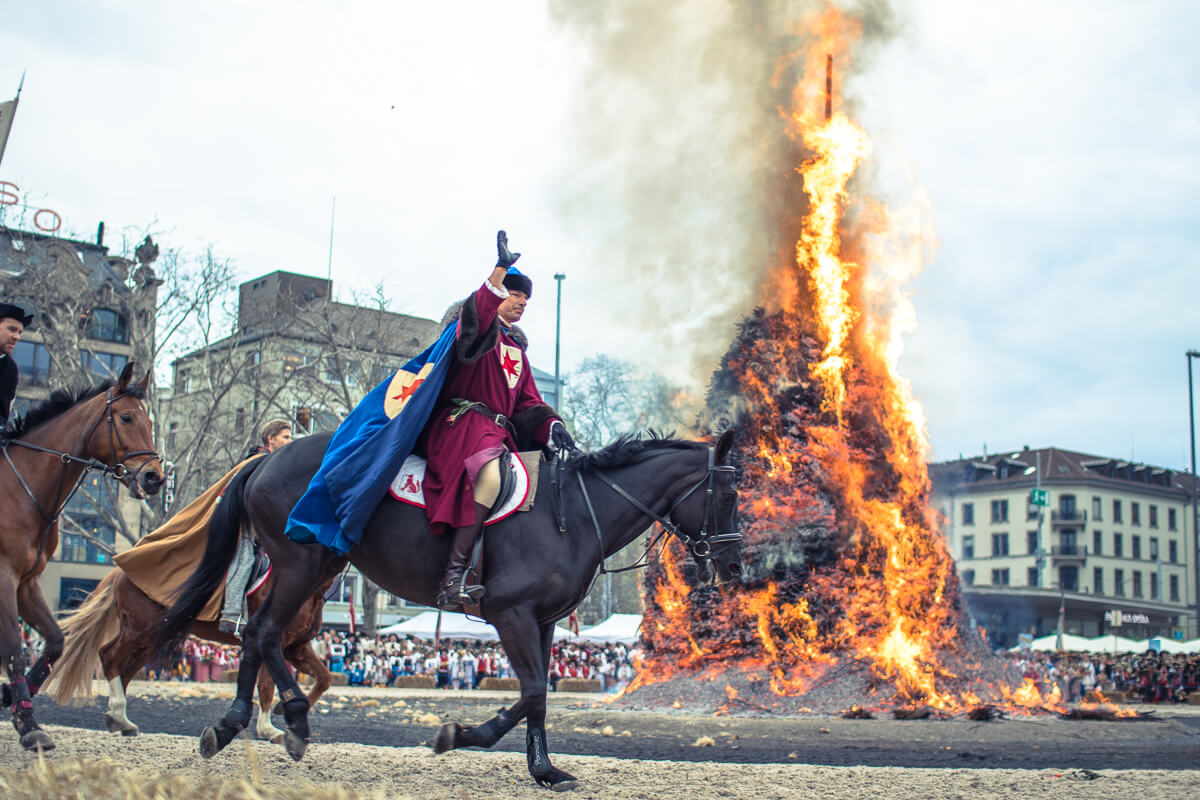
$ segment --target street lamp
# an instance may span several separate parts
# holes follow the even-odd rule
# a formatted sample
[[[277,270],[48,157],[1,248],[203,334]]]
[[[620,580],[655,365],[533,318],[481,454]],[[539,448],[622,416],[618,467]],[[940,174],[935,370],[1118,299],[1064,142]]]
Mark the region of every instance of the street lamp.
[[[1200,511],[1197,504],[1200,488],[1197,484],[1197,472],[1194,400],[1192,368],[1192,358],[1200,358],[1200,351],[1190,350],[1186,353],[1188,368],[1189,400],[1189,425],[1190,431],[1192,483],[1191,492],[1193,519],[1193,536],[1194,540],[1193,555],[1195,578],[1194,584],[1196,609],[1197,636],[1200,636],[1200,526]]]
[[[559,414],[563,413],[564,404],[561,391],[560,352],[561,314],[562,283],[566,276],[562,273],[557,273],[552,277],[556,280],[557,288],[556,330],[555,349],[555,403]]]

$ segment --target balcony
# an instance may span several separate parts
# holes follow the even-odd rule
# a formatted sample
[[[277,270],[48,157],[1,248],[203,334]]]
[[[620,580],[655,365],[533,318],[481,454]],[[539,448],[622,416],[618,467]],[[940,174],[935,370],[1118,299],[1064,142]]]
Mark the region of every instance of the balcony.
[[[1082,510],[1076,509],[1077,510],[1066,511],[1056,510],[1051,512],[1051,522],[1052,526],[1082,526],[1087,524],[1087,512]]]
[[[1082,564],[1086,559],[1088,555],[1088,549],[1086,545],[1075,545],[1073,546],[1056,546],[1051,548],[1050,555],[1053,562],[1058,564],[1065,563],[1077,563]]]

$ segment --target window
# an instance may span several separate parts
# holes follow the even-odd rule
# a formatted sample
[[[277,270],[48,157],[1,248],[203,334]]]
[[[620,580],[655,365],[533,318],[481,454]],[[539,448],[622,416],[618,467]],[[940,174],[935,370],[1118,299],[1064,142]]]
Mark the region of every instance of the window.
[[[1039,548],[1038,535],[1038,530],[1029,530],[1027,533],[1027,552],[1031,555],[1036,555]]]
[[[296,433],[303,435],[309,435],[313,432],[312,425],[312,409],[305,407],[301,407],[296,409],[294,417],[294,426]]]
[[[1071,565],[1059,567],[1059,584],[1063,591],[1078,591],[1078,567]]]
[[[62,577],[60,584],[59,610],[73,609],[79,607],[91,592],[95,589],[100,581],[92,579]]]
[[[964,536],[962,540],[962,558],[965,560],[973,559],[975,557],[974,552],[974,536]]]
[[[962,573],[962,579],[963,583],[969,586],[973,585],[975,574],[975,570],[964,570]]]
[[[1102,498],[1094,496],[1092,498],[1092,516],[1094,521],[1102,521]]]
[[[1103,553],[1102,544],[1102,532],[1099,530],[1093,530],[1093,540],[1092,549],[1093,555],[1099,555]]]
[[[1113,499],[1113,521],[1116,523],[1123,523],[1122,510],[1122,502],[1118,499]]]
[[[992,569],[992,585],[1001,586],[1005,586],[1009,584],[1009,569],[1005,568],[1001,569]]]
[[[994,523],[1003,523],[1008,521],[1008,500],[993,500],[991,503],[991,521]]]
[[[243,406],[236,409],[235,416],[235,432],[240,435],[244,433],[247,419],[246,410]]]
[[[1174,602],[1178,602],[1180,598],[1179,593],[1179,581],[1177,575],[1171,575],[1169,578],[1169,599]]]
[[[1103,568],[1095,567],[1093,573],[1093,581],[1092,592],[1095,594],[1104,594]]]
[[[1029,567],[1027,574],[1027,586],[1032,587],[1036,587],[1040,585],[1039,576],[1039,570],[1035,567]]]
[[[1077,511],[1076,506],[1076,499],[1074,495],[1063,494],[1059,496],[1060,514],[1063,519],[1067,520],[1074,519]]]
[[[1141,522],[1140,515],[1140,504],[1136,502],[1131,502],[1130,506],[1131,516],[1131,524],[1140,526]]]
[[[1123,537],[1121,533],[1114,533],[1113,538],[1113,555],[1117,557],[1123,557]]]
[[[1170,563],[1178,563],[1178,550],[1176,541],[1172,540],[1168,540],[1168,559]]]
[[[1171,531],[1177,531],[1177,524],[1176,509],[1172,508],[1168,508],[1168,529]]]
[[[1150,583],[1150,599],[1155,600],[1160,600],[1159,594],[1158,575],[1153,572],[1149,573]]]
[[[1158,560],[1159,556],[1159,543],[1157,537],[1151,537],[1149,540],[1149,556],[1150,560]]]
[[[1001,556],[1007,556],[1009,553],[1008,533],[997,533],[992,535],[992,551],[991,555],[994,557]]]
[[[166,449],[168,453],[172,453],[175,451],[177,443],[178,423],[176,422],[170,422],[166,442]]]
[[[1142,573],[1135,569],[1132,573],[1132,593],[1134,598],[1140,598],[1143,596],[1142,589]]]
[[[96,381],[112,380],[117,378],[129,359],[124,355],[108,353],[98,353],[87,350],[80,350],[81,365],[85,371],[95,377]]]
[[[1150,528],[1158,528],[1158,508],[1154,505],[1148,505],[1148,523]]]
[[[15,346],[12,357],[20,373],[20,383],[29,386],[48,386],[50,379],[50,359],[48,350],[43,344],[25,341],[19,341]]]
[[[128,344],[129,338],[127,322],[123,315],[113,310],[100,308],[92,311],[88,316],[84,335],[88,338],[123,344]]]
[[[1123,569],[1114,569],[1114,594],[1117,596],[1125,596],[1124,579],[1124,573]]]
[[[1065,555],[1075,555],[1079,554],[1076,538],[1076,534],[1074,530],[1063,530],[1060,537],[1061,552]]]
[[[962,525],[974,525],[974,510],[973,503],[963,503],[962,508]]]
[[[1134,559],[1141,559],[1141,537],[1136,535],[1131,537],[1131,557]]]

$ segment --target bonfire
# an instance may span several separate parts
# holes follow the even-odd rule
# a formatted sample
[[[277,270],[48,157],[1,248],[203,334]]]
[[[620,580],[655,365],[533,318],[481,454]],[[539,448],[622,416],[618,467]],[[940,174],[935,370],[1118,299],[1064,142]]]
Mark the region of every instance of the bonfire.
[[[902,719],[970,713],[998,719],[988,708],[1013,713],[1066,710],[1057,693],[1045,693],[991,653],[968,619],[953,562],[929,499],[928,452],[922,411],[897,369],[902,334],[912,312],[899,287],[920,267],[879,243],[889,241],[889,214],[854,176],[871,151],[869,137],[840,107],[834,63],[845,64],[858,31],[854,19],[831,7],[805,22],[808,45],[786,57],[799,76],[781,123],[795,144],[795,171],[803,182],[803,210],[779,221],[796,244],[770,268],[759,309],[743,322],[709,387],[710,417],[735,421],[741,432],[741,526],[746,534],[747,586],[733,590],[696,584],[683,550],[668,548],[646,575],[645,658],[623,702],[758,713],[811,711],[866,716],[884,710]]]

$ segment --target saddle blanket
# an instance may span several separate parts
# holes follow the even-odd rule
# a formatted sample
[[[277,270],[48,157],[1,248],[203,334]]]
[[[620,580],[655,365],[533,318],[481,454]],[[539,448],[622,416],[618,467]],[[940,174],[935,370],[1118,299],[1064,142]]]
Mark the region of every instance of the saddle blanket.
[[[491,525],[504,519],[519,511],[529,510],[532,506],[533,494],[531,486],[536,480],[536,463],[533,471],[534,481],[530,477],[530,469],[524,458],[531,455],[541,458],[539,453],[516,453],[508,459],[508,466],[515,483],[514,489],[508,500],[485,520],[485,525]],[[427,461],[421,456],[410,454],[389,487],[389,494],[396,500],[424,508],[423,483]]]

